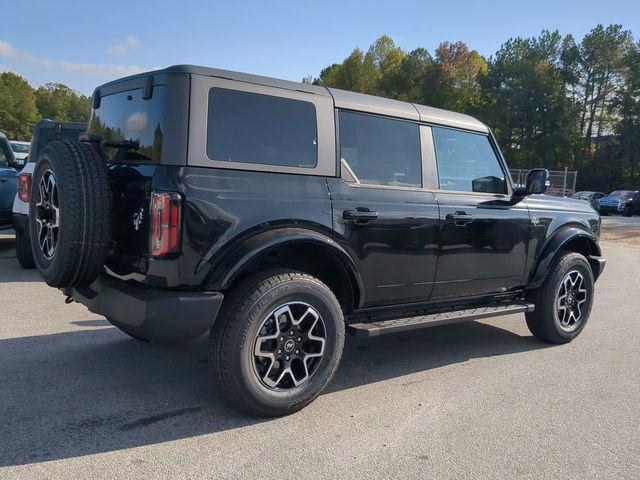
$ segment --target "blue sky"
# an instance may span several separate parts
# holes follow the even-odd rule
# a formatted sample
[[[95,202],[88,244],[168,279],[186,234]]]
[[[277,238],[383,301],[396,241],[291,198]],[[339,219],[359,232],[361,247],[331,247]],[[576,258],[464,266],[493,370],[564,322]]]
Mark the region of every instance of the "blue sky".
[[[365,49],[379,36],[387,33],[406,51],[421,46],[432,52],[441,41],[463,41],[484,55],[490,56],[509,37],[537,35],[543,28],[560,30],[562,34],[571,33],[578,39],[597,24],[620,23],[640,39],[640,1],[625,0],[591,1],[537,0],[533,2],[505,1],[430,1],[424,0],[366,1],[332,0],[308,2],[271,0],[221,1],[117,1],[102,2],[61,0],[44,2],[4,0],[0,9],[3,21],[0,31],[0,69],[14,71],[25,76],[34,87],[47,82],[62,82],[87,94],[105,81],[139,71],[181,63],[192,63],[300,81],[306,74],[317,75],[323,66],[343,60],[356,46]]]

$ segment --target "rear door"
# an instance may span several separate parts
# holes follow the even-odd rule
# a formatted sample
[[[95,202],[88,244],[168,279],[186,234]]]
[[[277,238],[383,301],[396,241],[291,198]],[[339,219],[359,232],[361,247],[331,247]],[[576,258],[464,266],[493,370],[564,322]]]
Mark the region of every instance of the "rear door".
[[[364,307],[424,301],[429,298],[435,277],[436,257],[436,237],[438,221],[438,209],[434,194],[426,190],[422,167],[421,130],[419,123],[344,110],[338,113],[338,147],[342,178],[327,178],[332,201],[334,231],[338,240],[357,262],[364,286]]]
[[[439,187],[437,198],[440,209],[440,226],[438,234],[439,254],[437,273],[432,299],[463,297],[502,292],[514,287],[521,285],[526,261],[531,222],[525,202],[513,202],[505,166],[500,159],[490,135],[440,127],[432,127],[435,149]]]

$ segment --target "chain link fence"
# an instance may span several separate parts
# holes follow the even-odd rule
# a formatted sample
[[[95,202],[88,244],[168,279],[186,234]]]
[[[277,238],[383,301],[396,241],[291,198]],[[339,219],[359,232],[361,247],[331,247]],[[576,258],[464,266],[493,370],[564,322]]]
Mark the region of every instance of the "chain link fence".
[[[547,191],[547,195],[560,196],[572,196],[575,192],[578,172],[565,170],[563,171],[550,171],[550,185]],[[511,175],[515,184],[518,185],[524,186],[526,181],[526,177],[529,171],[528,169],[510,169]]]

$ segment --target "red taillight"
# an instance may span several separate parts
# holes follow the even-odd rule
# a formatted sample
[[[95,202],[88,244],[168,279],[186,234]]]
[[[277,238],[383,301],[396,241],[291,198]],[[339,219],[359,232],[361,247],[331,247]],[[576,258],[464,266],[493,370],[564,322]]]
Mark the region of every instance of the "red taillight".
[[[30,201],[31,173],[21,173],[18,177],[18,196],[21,201],[28,203]]]
[[[154,193],[151,194],[151,253],[153,257],[160,258],[164,258],[176,255],[180,249],[181,207],[181,198],[180,194],[172,192]]]

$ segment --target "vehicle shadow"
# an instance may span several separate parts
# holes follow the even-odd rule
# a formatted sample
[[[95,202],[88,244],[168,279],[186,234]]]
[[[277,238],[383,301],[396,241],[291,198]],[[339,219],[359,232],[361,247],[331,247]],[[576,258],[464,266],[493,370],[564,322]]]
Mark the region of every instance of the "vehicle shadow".
[[[193,342],[177,345],[146,343],[129,338],[113,327],[105,327],[104,321],[84,320],[71,322],[85,330],[57,334],[0,340],[0,467],[74,457],[159,443],[248,426],[270,420],[252,417],[225,403],[215,391],[209,376],[207,361],[208,340],[205,336]],[[368,340],[347,338],[343,359],[328,392],[336,392],[461,362],[474,358],[517,353],[545,347],[530,337],[522,337],[510,331],[480,323],[436,327],[416,332],[386,336]]]

